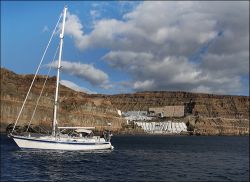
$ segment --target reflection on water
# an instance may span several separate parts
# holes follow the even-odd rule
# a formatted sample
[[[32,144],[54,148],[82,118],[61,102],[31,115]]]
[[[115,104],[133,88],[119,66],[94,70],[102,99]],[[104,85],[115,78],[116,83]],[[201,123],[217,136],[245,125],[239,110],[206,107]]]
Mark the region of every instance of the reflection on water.
[[[141,136],[113,137],[112,143],[115,147],[115,150],[93,151],[66,151],[24,150],[18,149],[13,141],[1,135],[1,180],[53,181],[122,181],[219,181],[248,181],[249,173],[249,151],[248,147],[249,137],[181,137]]]

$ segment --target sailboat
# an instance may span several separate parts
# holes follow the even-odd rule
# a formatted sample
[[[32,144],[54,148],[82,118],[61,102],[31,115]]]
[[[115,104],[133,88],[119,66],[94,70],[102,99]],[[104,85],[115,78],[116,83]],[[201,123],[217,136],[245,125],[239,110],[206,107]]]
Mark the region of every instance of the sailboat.
[[[15,123],[12,130],[9,134],[9,137],[13,138],[16,144],[22,149],[35,149],[58,150],[83,151],[86,150],[105,150],[114,148],[111,143],[111,134],[108,130],[104,132],[103,137],[99,136],[94,136],[92,130],[96,128],[92,127],[62,127],[58,126],[58,112],[57,114],[58,106],[58,97],[59,87],[60,73],[62,53],[63,41],[64,35],[65,23],[67,12],[67,7],[64,7],[63,11],[52,34],[53,37],[58,24],[63,14],[63,17],[61,31],[59,38],[60,38],[59,51],[57,70],[56,88],[54,102],[54,108],[53,117],[52,130],[51,134],[33,134],[25,131],[25,134],[14,132],[17,125],[17,122],[20,116],[33,84],[44,56],[44,54],[35,74],[34,78],[31,84],[25,99],[18,115]],[[66,130],[70,130],[73,131],[74,135],[69,135],[62,132]],[[45,51],[47,51],[48,45]],[[48,44],[49,45],[51,38]],[[34,112],[32,116],[33,118]]]

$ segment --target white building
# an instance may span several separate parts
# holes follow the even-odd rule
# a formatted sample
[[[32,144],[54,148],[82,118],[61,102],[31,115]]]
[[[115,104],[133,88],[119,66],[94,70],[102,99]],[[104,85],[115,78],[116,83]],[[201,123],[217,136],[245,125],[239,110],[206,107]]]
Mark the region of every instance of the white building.
[[[187,131],[187,127],[185,123],[183,122],[174,122],[170,121],[162,122],[150,122],[136,121],[135,124],[136,124],[142,128],[145,132],[150,133],[164,134],[170,133],[174,133],[179,134],[177,133],[185,132]]]

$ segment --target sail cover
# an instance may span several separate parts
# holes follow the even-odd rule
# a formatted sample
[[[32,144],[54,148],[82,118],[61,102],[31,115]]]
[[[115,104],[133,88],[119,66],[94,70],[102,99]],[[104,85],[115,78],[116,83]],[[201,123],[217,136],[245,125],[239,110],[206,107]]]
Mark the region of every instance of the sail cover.
[[[81,133],[85,133],[89,134],[93,131],[85,129],[78,129],[74,131],[77,131],[75,132]]]

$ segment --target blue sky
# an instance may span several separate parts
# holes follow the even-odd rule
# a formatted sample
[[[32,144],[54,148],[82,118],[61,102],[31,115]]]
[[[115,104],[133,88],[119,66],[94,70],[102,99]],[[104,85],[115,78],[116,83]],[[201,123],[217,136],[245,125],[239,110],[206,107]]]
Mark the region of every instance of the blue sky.
[[[169,2],[115,1],[82,1],[28,2],[1,1],[1,66],[20,74],[29,74],[34,73],[53,29],[64,6],[68,5],[69,11],[68,18],[66,22],[65,38],[63,52],[63,68],[61,78],[70,88],[78,85],[79,89],[87,89],[95,93],[115,94],[115,93],[151,90],[175,90],[221,94],[249,95],[249,16],[248,2]],[[58,40],[56,36],[44,61],[44,65],[39,74],[46,74],[48,66],[52,59]],[[72,87],[72,83],[77,84]],[[54,70],[51,75],[55,74]]]

